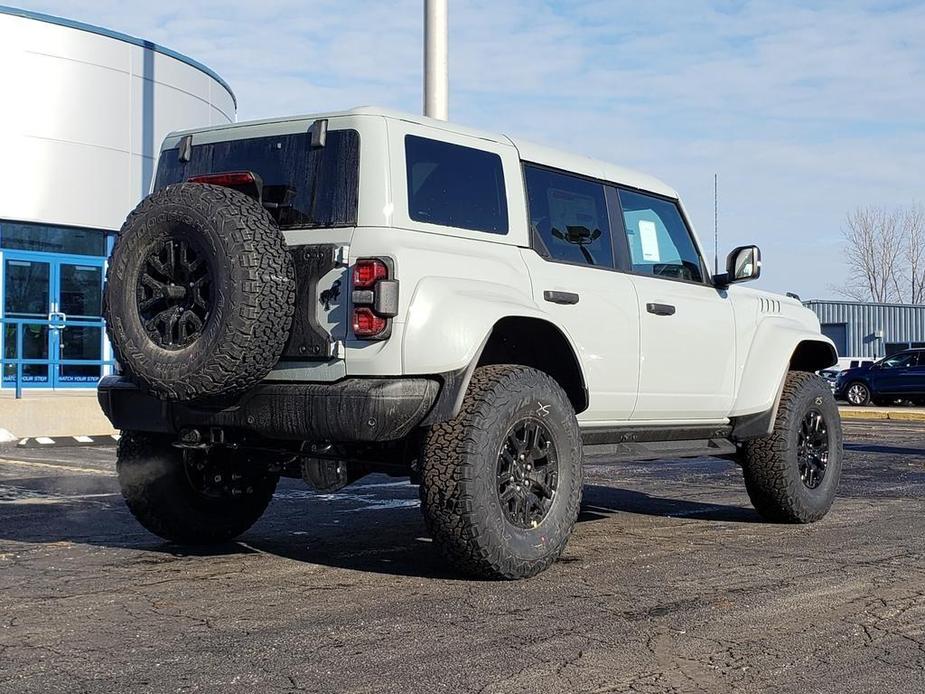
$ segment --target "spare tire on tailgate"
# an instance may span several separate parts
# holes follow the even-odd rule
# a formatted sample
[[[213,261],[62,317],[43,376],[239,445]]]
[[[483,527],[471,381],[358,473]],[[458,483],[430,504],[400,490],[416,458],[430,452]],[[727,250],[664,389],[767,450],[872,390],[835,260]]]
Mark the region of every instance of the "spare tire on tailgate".
[[[106,312],[108,334],[124,374],[150,393],[163,399],[179,401],[230,394],[249,388],[267,375],[279,358],[287,342],[294,309],[294,269],[280,229],[258,201],[233,189],[197,183],[180,183],[151,194],[129,215],[121,230],[107,271]]]

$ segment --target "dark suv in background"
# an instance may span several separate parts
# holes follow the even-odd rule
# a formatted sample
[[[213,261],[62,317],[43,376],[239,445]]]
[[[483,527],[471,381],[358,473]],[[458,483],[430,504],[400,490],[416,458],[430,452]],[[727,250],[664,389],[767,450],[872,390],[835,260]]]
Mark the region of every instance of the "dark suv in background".
[[[871,403],[878,404],[887,404],[899,400],[907,400],[919,405],[925,405],[925,349],[913,349],[894,354],[879,361],[842,371],[836,382],[835,395],[837,399],[848,401],[852,405],[862,406]]]

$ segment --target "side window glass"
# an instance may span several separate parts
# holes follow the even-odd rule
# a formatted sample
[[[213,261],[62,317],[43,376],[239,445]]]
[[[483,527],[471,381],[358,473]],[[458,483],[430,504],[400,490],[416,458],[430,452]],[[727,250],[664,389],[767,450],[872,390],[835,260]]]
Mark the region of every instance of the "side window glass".
[[[531,232],[538,252],[550,259],[568,263],[614,268],[611,233],[603,185],[592,181],[526,164],[524,169],[529,208]]]
[[[907,353],[889,357],[882,362],[882,368],[888,369],[909,368],[915,366],[917,362],[917,353]]]
[[[499,234],[508,233],[508,216],[503,169],[500,156],[494,153],[407,134],[405,141],[406,167],[409,212],[410,219],[420,222]]]
[[[620,194],[633,271],[643,274],[700,282],[704,279],[701,261],[688,230],[675,203],[642,193],[620,190]]]

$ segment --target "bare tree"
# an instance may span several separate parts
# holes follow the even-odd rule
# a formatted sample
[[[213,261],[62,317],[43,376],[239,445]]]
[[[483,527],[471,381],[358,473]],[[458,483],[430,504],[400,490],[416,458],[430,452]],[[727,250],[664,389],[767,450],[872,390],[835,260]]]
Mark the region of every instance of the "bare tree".
[[[847,297],[861,301],[889,302],[925,304],[925,207],[920,204],[913,204],[906,208],[892,209],[871,206],[858,208],[847,215],[843,236],[845,241],[845,258],[849,269],[848,278],[844,285],[831,288]]]
[[[862,301],[888,302],[902,300],[902,292],[897,280],[897,266],[905,254],[901,221],[898,213],[884,208],[871,206],[858,208],[847,215],[845,228],[843,232],[846,248],[846,261],[849,269],[847,282],[837,290],[851,298]]]
[[[919,304],[925,303],[925,208],[920,204],[914,204],[902,211],[900,221],[904,245],[903,259],[906,263],[904,268],[908,284],[908,303]]]

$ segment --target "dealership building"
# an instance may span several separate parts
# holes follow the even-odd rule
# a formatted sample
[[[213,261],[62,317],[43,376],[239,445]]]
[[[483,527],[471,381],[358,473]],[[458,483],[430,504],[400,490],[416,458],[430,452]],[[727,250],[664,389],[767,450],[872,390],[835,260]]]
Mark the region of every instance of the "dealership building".
[[[919,305],[871,303],[867,302],[811,300],[803,303],[806,307],[815,312],[820,321],[822,332],[834,341],[840,358],[877,359],[911,347],[925,347],[925,306]]]
[[[160,141],[171,130],[234,122],[237,102],[230,88],[218,75],[197,61],[147,41],[82,23],[0,6],[0,92],[6,96],[0,109],[0,150],[3,154],[0,181],[0,313],[2,320],[2,389],[13,390],[18,374],[24,389],[91,389],[106,371],[111,357],[102,322],[102,292],[105,264],[115,236],[127,214],[150,189]]]

